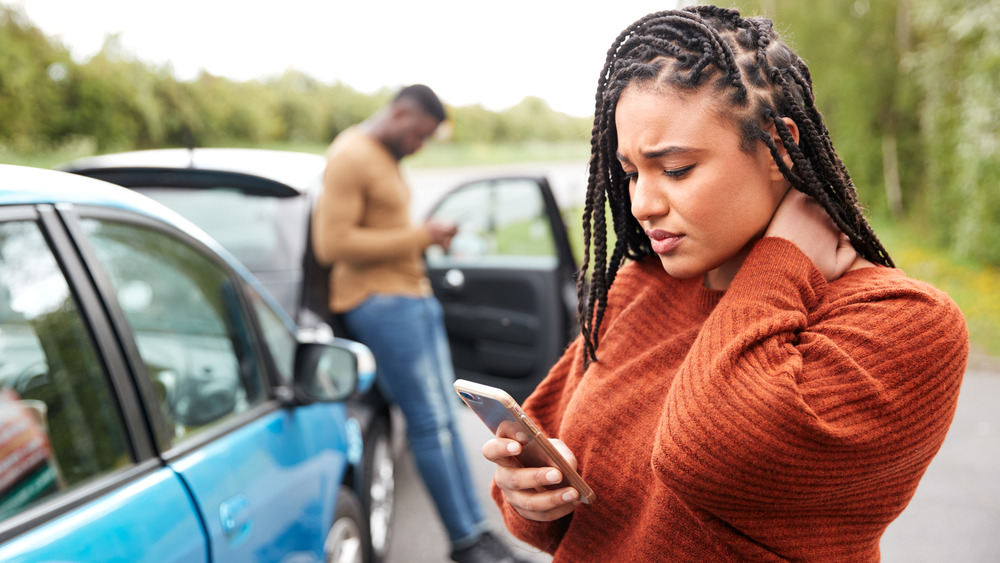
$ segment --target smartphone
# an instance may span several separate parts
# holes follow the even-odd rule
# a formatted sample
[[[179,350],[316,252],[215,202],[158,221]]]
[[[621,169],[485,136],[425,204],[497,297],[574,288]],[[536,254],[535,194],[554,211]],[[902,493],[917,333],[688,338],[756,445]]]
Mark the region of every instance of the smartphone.
[[[461,398],[486,425],[495,436],[514,438],[518,432],[523,432],[527,437],[527,443],[522,442],[522,453],[515,458],[523,467],[554,467],[560,470],[564,477],[563,481],[552,488],[571,486],[579,492],[579,500],[585,504],[590,504],[597,498],[594,492],[538,428],[508,393],[501,389],[464,380],[459,379],[454,382],[454,388]]]

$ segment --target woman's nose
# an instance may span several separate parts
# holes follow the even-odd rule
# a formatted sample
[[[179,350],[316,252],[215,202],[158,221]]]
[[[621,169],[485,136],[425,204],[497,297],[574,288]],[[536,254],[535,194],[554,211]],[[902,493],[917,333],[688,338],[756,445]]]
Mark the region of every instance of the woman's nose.
[[[631,207],[632,214],[638,221],[642,221],[665,215],[669,212],[670,206],[666,193],[661,189],[655,181],[650,181],[649,177],[640,176],[635,179],[630,187]]]

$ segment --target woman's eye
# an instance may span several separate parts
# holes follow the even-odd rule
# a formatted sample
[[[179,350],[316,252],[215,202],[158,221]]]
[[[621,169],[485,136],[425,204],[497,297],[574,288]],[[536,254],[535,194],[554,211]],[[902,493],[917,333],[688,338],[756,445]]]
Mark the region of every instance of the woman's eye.
[[[664,174],[672,178],[682,178],[695,167],[695,164],[690,165],[675,169],[667,170],[664,171]]]
[[[629,172],[625,173],[625,178],[626,182],[630,183],[636,180],[638,176],[638,172]]]

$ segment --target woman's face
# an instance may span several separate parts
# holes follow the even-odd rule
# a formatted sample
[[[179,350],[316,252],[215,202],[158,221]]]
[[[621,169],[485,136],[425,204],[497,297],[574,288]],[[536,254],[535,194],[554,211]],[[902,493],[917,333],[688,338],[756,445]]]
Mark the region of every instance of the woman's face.
[[[619,99],[616,112],[619,159],[628,178],[632,213],[646,233],[666,272],[680,279],[704,276],[705,286],[716,289],[726,289],[753,243],[761,237],[789,186],[774,163],[767,148],[760,142],[752,153],[741,151],[739,134],[731,123],[719,117],[713,107],[715,100],[710,92],[685,93],[681,95],[670,89],[631,85],[626,88]]]

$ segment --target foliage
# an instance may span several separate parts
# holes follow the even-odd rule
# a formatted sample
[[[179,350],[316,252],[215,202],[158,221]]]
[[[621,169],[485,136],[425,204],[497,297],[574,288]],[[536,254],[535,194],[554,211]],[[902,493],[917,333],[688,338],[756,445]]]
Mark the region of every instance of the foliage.
[[[178,81],[169,68],[159,68],[143,63],[124,50],[115,35],[108,38],[99,54],[80,64],[72,60],[64,47],[46,38],[18,9],[0,6],[0,152],[25,154],[58,149],[63,145],[82,146],[81,137],[99,152],[167,146],[255,145],[279,142],[302,143],[327,143],[340,131],[367,118],[388,102],[393,92],[385,90],[368,95],[343,84],[324,84],[292,68],[275,78],[238,82],[205,73],[190,81]],[[449,108],[451,137],[446,142],[468,144],[578,141],[586,138],[590,122],[552,111],[544,101],[531,97],[500,114],[478,106]]]
[[[958,255],[1000,265],[1000,144],[1000,39],[996,31],[1000,26],[1000,0],[937,0],[933,2],[915,4],[913,12],[915,32],[920,34],[922,48],[906,61],[917,78],[924,96],[921,124],[928,163],[926,178],[929,188],[925,199],[927,223],[940,226],[937,233]]]
[[[111,37],[105,44],[101,52],[84,65],[69,65],[66,77],[60,81],[61,99],[61,111],[51,113],[58,115],[59,128],[52,132],[51,140],[58,141],[64,135],[84,132],[96,140],[98,150],[102,151],[131,146],[150,147],[163,137],[162,126],[163,108],[155,96],[159,73],[123,55],[115,37]]]
[[[60,117],[50,109],[59,106],[62,98],[60,80],[72,62],[66,49],[50,41],[25,18],[20,12],[0,6],[0,149],[16,150],[24,152],[38,148],[38,141],[48,138],[59,128]]]

